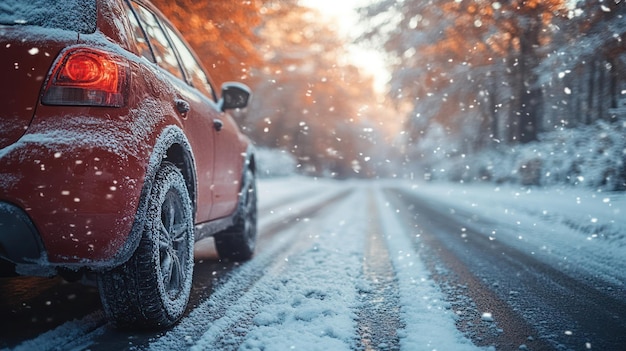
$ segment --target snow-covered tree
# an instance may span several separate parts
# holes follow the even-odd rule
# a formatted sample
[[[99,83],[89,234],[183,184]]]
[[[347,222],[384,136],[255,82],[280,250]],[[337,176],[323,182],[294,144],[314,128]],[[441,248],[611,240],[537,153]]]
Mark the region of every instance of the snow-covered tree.
[[[538,140],[547,144],[554,140],[541,134],[591,123],[599,119],[610,121],[619,120],[614,110],[626,96],[626,7],[623,1],[587,0],[575,3],[564,0],[427,0],[388,0],[373,3],[360,11],[370,30],[363,38],[381,46],[391,57],[392,78],[389,93],[398,103],[412,105],[406,122],[407,142],[407,155],[416,168],[420,167],[430,175],[444,174],[451,179],[514,179],[523,173],[527,183],[542,182],[538,174],[561,174],[546,168],[554,164],[543,160],[543,155],[529,153],[517,154],[531,144],[534,149],[551,149],[551,145],[534,144]],[[508,176],[496,176],[494,162],[501,164],[499,172]],[[623,174],[618,170],[606,170],[606,174]],[[612,176],[616,185],[624,182]],[[494,157],[510,158],[498,162]]]

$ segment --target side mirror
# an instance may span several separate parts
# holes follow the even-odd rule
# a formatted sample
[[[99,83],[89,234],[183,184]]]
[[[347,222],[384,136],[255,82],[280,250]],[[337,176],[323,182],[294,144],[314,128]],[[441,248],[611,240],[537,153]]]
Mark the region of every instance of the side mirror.
[[[231,109],[243,108],[247,106],[251,96],[251,91],[249,87],[244,84],[236,82],[227,82],[222,85],[221,110],[224,111]]]

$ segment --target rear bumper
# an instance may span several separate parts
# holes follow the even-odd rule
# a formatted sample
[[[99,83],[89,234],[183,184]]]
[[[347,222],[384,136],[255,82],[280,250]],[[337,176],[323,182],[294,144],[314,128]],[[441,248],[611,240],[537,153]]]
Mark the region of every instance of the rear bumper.
[[[19,208],[9,203],[0,202],[0,260],[0,265],[5,261],[9,262],[15,266],[10,269],[4,266],[0,271],[0,276],[10,276],[14,272],[22,275],[43,276],[51,276],[56,274],[56,270],[47,262],[45,250],[35,226],[26,213]]]
[[[33,223],[25,212],[12,204],[0,202],[0,257],[17,264],[28,263],[33,263],[40,260],[44,252],[44,248],[37,231]]]
[[[146,175],[149,144],[144,144],[146,148],[131,148],[106,134],[102,136],[92,126],[81,140],[82,131],[74,131],[73,138],[46,138],[41,135],[27,134],[17,143],[0,151],[0,257],[16,264],[18,274],[44,276],[56,274],[56,268],[102,270],[117,266],[127,260],[137,246],[139,238],[133,230],[144,180]],[[107,144],[98,144],[95,140]]]

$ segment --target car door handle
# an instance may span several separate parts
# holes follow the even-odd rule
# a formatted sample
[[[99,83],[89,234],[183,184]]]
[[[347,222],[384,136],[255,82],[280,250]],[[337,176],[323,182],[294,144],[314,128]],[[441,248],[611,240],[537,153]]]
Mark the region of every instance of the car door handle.
[[[214,119],[213,122],[214,129],[218,132],[222,130],[223,126],[223,124],[222,120],[218,119]]]
[[[175,102],[176,107],[179,113],[184,114],[185,114],[190,111],[190,105],[187,101],[180,99],[176,99]]]

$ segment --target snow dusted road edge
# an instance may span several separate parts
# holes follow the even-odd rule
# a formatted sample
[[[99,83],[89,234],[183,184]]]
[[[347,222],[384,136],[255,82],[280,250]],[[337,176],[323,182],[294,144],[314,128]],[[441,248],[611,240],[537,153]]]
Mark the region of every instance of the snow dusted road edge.
[[[617,192],[602,192],[584,188],[562,187],[535,188],[531,187],[499,186],[491,184],[473,184],[469,185],[444,183],[407,183],[403,186],[407,191],[417,194],[425,201],[450,211],[466,211],[481,218],[491,220],[493,227],[490,234],[491,239],[503,241],[508,245],[533,253],[536,257],[553,266],[566,266],[580,274],[599,277],[626,290],[626,194]],[[388,182],[393,187],[398,182]]]

